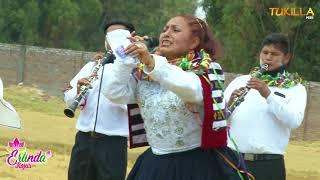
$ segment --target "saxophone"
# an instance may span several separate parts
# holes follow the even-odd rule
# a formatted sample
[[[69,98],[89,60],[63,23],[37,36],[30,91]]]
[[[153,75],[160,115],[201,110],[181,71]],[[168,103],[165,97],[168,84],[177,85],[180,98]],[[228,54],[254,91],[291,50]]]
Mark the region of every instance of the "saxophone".
[[[243,102],[245,97],[251,88],[250,88],[246,86],[241,90],[242,92],[242,94],[240,96],[236,97],[232,103],[227,109],[226,117],[228,118],[230,116],[237,106],[238,106]],[[251,76],[254,77],[258,78],[262,76],[268,69],[268,64],[264,64],[260,66],[259,70],[252,74]]]
[[[108,63],[113,63],[115,57],[112,51],[110,50],[108,51],[106,51],[103,58],[98,60],[97,59],[97,64],[94,68],[91,74],[88,79],[89,83],[81,86],[79,92],[71,104],[65,110],[64,108],[64,113],[67,117],[72,118],[74,117],[75,111],[79,105],[81,101],[85,96],[89,90],[90,88],[91,90],[92,86],[91,84],[98,79],[97,74],[101,67]]]

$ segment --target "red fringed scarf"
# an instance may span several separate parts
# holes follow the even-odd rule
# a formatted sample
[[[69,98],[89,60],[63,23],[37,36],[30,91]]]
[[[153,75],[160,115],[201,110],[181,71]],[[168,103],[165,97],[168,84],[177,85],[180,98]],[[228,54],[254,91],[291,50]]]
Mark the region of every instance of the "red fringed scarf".
[[[201,147],[205,149],[213,148],[222,147],[227,145],[227,132],[226,127],[221,127],[217,129],[214,128],[216,128],[214,122],[215,120],[213,104],[212,89],[210,85],[206,79],[202,76],[199,76],[202,85],[203,91],[203,95],[204,115],[204,119],[202,129],[202,140]]]

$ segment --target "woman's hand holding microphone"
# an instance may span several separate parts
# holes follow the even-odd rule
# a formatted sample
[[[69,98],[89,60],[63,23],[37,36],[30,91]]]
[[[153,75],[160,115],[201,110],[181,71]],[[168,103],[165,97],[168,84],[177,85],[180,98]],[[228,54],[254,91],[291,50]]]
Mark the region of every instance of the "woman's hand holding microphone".
[[[152,70],[154,68],[155,64],[155,62],[153,58],[150,54],[147,47],[144,43],[144,37],[136,36],[132,36],[134,37],[129,37],[129,39],[132,43],[125,49],[125,52],[126,54],[132,56],[130,57],[135,57],[139,59],[142,64],[146,65],[148,69]]]

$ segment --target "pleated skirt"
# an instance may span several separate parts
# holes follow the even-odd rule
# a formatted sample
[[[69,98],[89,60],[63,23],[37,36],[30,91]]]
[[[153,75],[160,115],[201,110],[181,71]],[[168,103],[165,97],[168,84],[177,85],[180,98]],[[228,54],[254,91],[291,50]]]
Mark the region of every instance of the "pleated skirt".
[[[232,162],[237,165],[237,158],[235,154],[232,150],[227,147],[222,148],[205,150],[198,148],[191,150],[183,152],[167,154],[163,155],[157,155],[153,154],[151,148],[147,149],[144,153],[139,156],[134,166],[128,176],[126,180],[239,180],[240,178],[238,175],[231,167],[216,151],[220,152]]]

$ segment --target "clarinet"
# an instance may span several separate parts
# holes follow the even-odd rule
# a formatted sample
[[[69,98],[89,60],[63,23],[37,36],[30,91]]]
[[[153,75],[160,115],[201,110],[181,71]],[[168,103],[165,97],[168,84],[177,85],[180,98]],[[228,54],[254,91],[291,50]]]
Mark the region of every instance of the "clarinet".
[[[242,94],[234,99],[233,103],[227,108],[227,112],[226,114],[227,118],[230,116],[237,106],[238,106],[243,102],[245,97],[251,88],[250,88],[247,86],[246,85],[242,91]],[[260,77],[268,70],[268,64],[264,64],[262,65],[261,65],[258,71],[251,75],[253,77],[259,78]]]
[[[115,57],[112,51],[110,50],[105,52],[103,59],[99,59],[98,62],[98,63],[93,70],[90,77],[88,79],[89,83],[85,85],[82,85],[80,88],[79,95],[78,93],[71,105],[64,109],[64,113],[67,117],[72,118],[74,117],[75,113],[75,112],[81,101],[85,96],[89,90],[90,89],[92,88],[91,84],[98,79],[97,76],[97,74],[100,68],[106,64],[109,63],[113,63]]]

